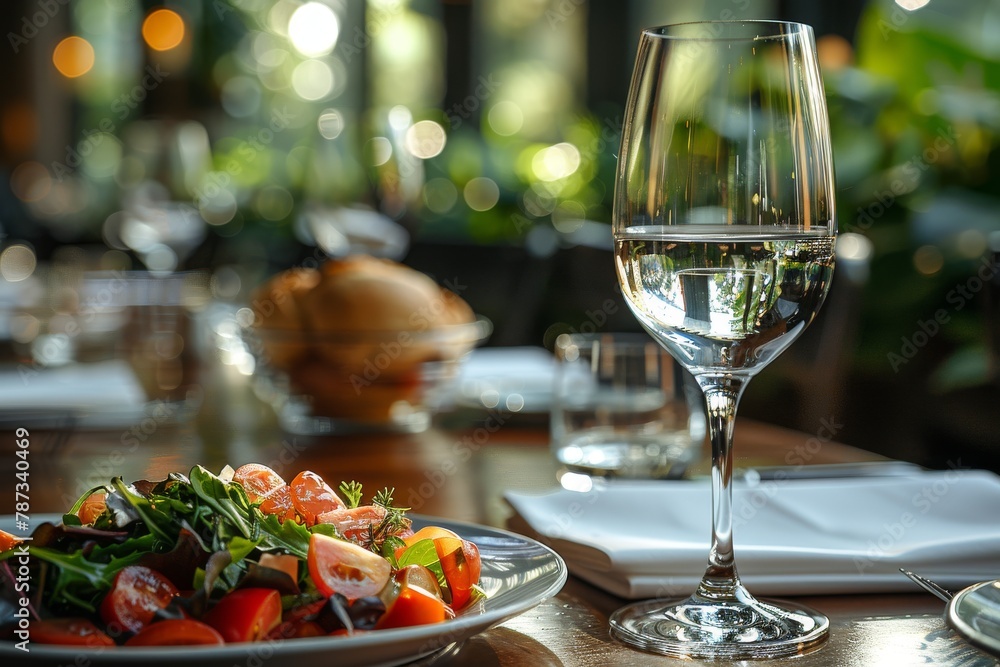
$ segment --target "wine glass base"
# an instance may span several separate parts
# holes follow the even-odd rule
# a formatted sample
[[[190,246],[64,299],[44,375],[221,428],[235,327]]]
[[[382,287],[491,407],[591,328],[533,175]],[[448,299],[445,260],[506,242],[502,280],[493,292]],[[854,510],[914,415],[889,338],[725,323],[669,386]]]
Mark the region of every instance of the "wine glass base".
[[[784,601],[750,599],[746,601],[711,601],[690,598],[683,600],[651,600],[628,605],[613,613],[610,619],[611,636],[643,651],[678,657],[751,659],[780,657],[804,653],[824,642],[829,635],[829,620],[823,615],[807,607]]]

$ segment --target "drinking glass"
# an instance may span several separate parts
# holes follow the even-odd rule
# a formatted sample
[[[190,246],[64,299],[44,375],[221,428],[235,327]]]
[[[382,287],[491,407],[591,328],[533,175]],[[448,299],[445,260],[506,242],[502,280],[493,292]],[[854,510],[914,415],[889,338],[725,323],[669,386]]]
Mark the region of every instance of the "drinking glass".
[[[617,175],[613,217],[617,274],[628,305],[644,328],[693,374],[704,394],[712,453],[712,533],[707,569],[695,593],[681,601],[655,600],[628,605],[611,615],[611,635],[643,650],[677,656],[743,658],[774,657],[799,653],[827,639],[829,620],[801,604],[756,600],[741,583],[734,559],[732,521],[732,437],[737,404],[748,381],[795,340],[815,316],[829,288],[834,264],[835,194],[828,119],[811,27],[788,22],[735,21],[680,24],[645,30],[641,36],[627,104]]]

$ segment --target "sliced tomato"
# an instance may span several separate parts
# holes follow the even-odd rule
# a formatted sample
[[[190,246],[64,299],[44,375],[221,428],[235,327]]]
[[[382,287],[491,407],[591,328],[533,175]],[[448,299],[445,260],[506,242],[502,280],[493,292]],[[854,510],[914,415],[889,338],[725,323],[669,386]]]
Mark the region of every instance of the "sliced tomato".
[[[346,507],[344,503],[329,485],[325,482],[321,476],[311,471],[302,471],[293,480],[290,485],[292,501],[296,511],[304,520],[305,524],[310,526],[315,524],[317,517],[321,514]]]
[[[386,509],[378,505],[367,505],[354,508],[340,508],[320,514],[317,518],[317,523],[328,524],[333,524],[337,529],[338,534],[357,543],[366,544],[370,527],[377,524],[383,520],[386,514]]]
[[[192,619],[168,619],[156,622],[146,626],[138,633],[125,642],[125,646],[162,646],[185,645],[220,645],[225,643],[223,636],[213,628],[205,623]]]
[[[327,598],[338,592],[350,600],[377,594],[389,580],[392,573],[391,565],[385,558],[351,542],[315,533],[311,536],[307,560],[310,574],[319,592]]]
[[[282,611],[281,598],[277,590],[262,588],[245,588],[232,591],[226,595],[204,615],[202,620],[220,633],[226,642],[242,642],[257,641],[266,637],[280,624]]]
[[[387,607],[386,611],[376,624],[376,629],[396,628],[437,623],[443,622],[447,617],[446,606],[442,599],[418,586],[412,586],[403,584],[400,588],[395,598]]]
[[[92,494],[82,503],[77,515],[82,523],[86,525],[93,524],[96,519],[106,510],[106,494],[102,492],[97,492]]]
[[[234,473],[233,481],[240,483],[246,492],[250,501],[256,503],[267,497],[270,493],[281,487],[285,486],[285,481],[281,476],[269,467],[261,464],[251,463],[239,467]]]
[[[127,631],[136,632],[151,621],[157,611],[167,606],[173,597],[178,595],[178,589],[165,576],[150,568],[138,565],[132,565],[124,568],[116,574],[111,589],[105,596],[100,606],[100,614],[105,623],[109,625],[116,624]]]
[[[443,537],[433,540],[451,596],[451,604],[456,610],[465,606],[471,598],[472,587],[479,582],[481,571],[481,560],[478,548],[474,543],[458,538]]]
[[[30,640],[43,644],[72,645],[100,647],[116,645],[112,638],[90,621],[82,618],[61,618],[32,621],[30,627]]]
[[[7,551],[21,543],[21,539],[7,532],[0,530],[0,553]]]
[[[281,522],[288,520],[294,520],[297,515],[296,510],[292,501],[291,490],[286,484],[269,493],[259,507],[262,513],[276,515]]]
[[[455,539],[460,539],[456,533],[446,528],[435,526],[425,526],[411,535],[407,536],[403,540],[406,546],[410,546],[424,539],[430,539],[432,540],[443,537],[447,537]]]

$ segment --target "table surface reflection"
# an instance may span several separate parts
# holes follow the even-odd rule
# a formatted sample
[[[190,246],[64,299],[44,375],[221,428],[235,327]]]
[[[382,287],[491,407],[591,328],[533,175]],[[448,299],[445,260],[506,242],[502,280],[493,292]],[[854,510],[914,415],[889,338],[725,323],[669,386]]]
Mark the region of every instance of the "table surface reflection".
[[[211,469],[253,461],[269,464],[286,475],[308,468],[331,480],[354,479],[370,491],[394,486],[396,500],[419,513],[504,527],[511,511],[501,498],[505,490],[542,491],[555,485],[556,466],[549,455],[544,418],[538,415],[471,414],[423,433],[310,438],[281,434],[270,409],[253,399],[246,385],[222,374],[205,387],[206,402],[195,420],[180,425],[152,418],[116,431],[32,431],[32,512],[62,512],[83,491],[118,474],[127,479],[158,479],[175,470],[186,471],[197,462]],[[995,659],[970,646],[942,622],[943,603],[917,590],[912,594],[807,597],[801,600],[828,615],[832,625],[830,641],[814,652],[773,662],[803,665],[995,665]],[[571,576],[562,593],[524,614],[477,636],[449,654],[426,660],[424,664],[492,666],[497,665],[563,666],[658,665],[672,660],[639,652],[612,641],[607,632],[608,615],[625,602]],[[876,455],[832,442],[821,443],[811,436],[745,420],[738,423],[735,448],[738,466],[781,464],[792,450],[812,464],[875,460]],[[0,449],[0,475],[14,480],[15,460],[12,435]]]

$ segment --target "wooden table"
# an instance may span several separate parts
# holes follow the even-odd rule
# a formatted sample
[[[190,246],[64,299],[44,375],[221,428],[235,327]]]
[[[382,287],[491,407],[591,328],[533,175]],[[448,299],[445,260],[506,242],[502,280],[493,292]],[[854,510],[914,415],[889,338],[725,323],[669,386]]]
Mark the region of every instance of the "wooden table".
[[[421,513],[503,527],[511,511],[501,498],[505,489],[542,490],[554,486],[556,467],[549,453],[543,419],[484,414],[489,427],[472,425],[456,430],[432,429],[421,434],[308,439],[281,435],[268,408],[246,399],[246,388],[225,380],[205,390],[207,401],[196,421],[180,424],[153,418],[121,430],[62,434],[35,430],[31,435],[32,513],[64,511],[82,490],[120,473],[125,479],[159,479],[172,470],[186,470],[198,462],[212,469],[253,461],[265,463],[286,474],[309,468],[332,480],[355,479],[370,491],[393,485],[398,501]],[[832,638],[818,651],[774,663],[804,665],[994,665],[994,659],[968,645],[942,623],[942,602],[915,590],[913,594],[810,597],[803,601],[830,616]],[[669,664],[671,659],[637,652],[608,638],[608,615],[625,602],[572,577],[560,594],[532,610],[470,640],[451,655],[436,658],[433,664],[464,665],[585,666]],[[810,436],[743,420],[736,434],[737,465],[780,464],[790,451],[807,452],[809,464],[873,460],[875,455],[832,442],[810,441]],[[11,434],[0,448],[0,474],[5,489],[14,482],[15,460]]]

